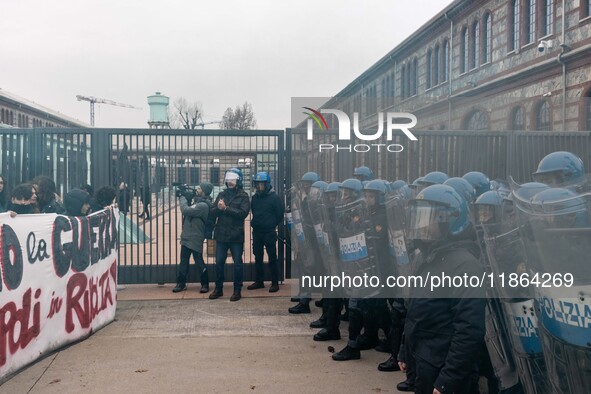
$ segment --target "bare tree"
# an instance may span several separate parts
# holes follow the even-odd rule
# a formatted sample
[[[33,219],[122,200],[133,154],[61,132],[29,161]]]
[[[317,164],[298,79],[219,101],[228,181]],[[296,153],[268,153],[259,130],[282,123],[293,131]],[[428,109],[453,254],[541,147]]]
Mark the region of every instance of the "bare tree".
[[[229,106],[222,116],[222,120],[220,124],[220,129],[239,130],[245,130],[256,129],[257,124],[251,103],[245,102],[242,106],[238,106],[233,110]]]
[[[169,119],[170,127],[174,129],[182,128],[187,129],[195,129],[202,124],[202,105],[198,102],[190,103],[185,97],[179,97],[174,101],[172,109],[169,110]]]

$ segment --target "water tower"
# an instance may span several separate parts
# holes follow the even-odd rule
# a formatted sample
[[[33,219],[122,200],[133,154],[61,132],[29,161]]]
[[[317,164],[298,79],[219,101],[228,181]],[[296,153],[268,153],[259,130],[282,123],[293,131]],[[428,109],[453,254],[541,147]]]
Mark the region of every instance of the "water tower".
[[[155,95],[148,96],[147,100],[150,107],[150,119],[148,122],[150,128],[169,128],[168,109],[169,99],[167,96],[161,95],[161,92],[156,92]]]

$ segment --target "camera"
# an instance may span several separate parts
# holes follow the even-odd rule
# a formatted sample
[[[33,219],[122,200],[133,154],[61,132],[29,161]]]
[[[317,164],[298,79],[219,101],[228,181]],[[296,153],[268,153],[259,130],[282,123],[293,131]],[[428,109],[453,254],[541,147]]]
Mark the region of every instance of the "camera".
[[[178,198],[182,196],[186,196],[189,201],[193,199],[197,193],[195,189],[187,185],[188,184],[183,184],[179,182],[174,182],[173,181],[172,186],[176,187],[175,196]]]
[[[539,52],[543,52],[547,49],[551,49],[553,47],[553,43],[552,40],[540,40],[538,47],[537,47]]]

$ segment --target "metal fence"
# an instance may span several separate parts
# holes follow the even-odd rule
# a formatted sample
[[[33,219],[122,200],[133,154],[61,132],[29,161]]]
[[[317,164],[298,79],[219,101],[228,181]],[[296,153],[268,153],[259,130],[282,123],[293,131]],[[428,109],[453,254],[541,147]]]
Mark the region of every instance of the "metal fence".
[[[243,170],[245,190],[252,196],[251,178],[257,171],[267,171],[271,174],[273,186],[286,203],[286,188],[308,171],[317,171],[325,181],[343,180],[351,176],[355,166],[366,165],[373,169],[376,176],[388,180],[402,179],[410,181],[433,170],[443,171],[452,176],[460,176],[469,171],[483,171],[492,179],[512,176],[519,182],[529,181],[540,159],[552,151],[567,150],[579,155],[585,163],[588,173],[591,160],[591,132],[507,132],[413,131],[419,141],[409,141],[404,135],[394,135],[392,141],[375,141],[384,144],[401,144],[405,149],[399,153],[358,153],[334,150],[318,152],[319,144],[339,144],[335,130],[315,134],[313,140],[308,140],[306,130],[290,129],[282,131],[165,130],[158,129],[2,129],[0,135],[0,172],[5,178],[9,189],[38,175],[46,175],[55,180],[60,195],[87,182],[98,188],[108,185],[118,188],[122,183],[126,184],[132,195],[129,211],[122,219],[120,228],[119,283],[167,283],[175,281],[180,251],[179,239],[182,226],[182,218],[172,183],[179,182],[195,186],[204,180],[214,184],[214,197],[223,187],[223,175],[228,168],[237,167]],[[280,274],[289,278],[291,274],[290,254],[283,241],[290,242],[285,235],[285,226],[280,226],[278,247]],[[245,281],[253,280],[255,275],[249,216],[245,226]],[[214,245],[209,240],[204,255],[212,279],[214,276]],[[232,280],[233,264],[226,264],[226,279]],[[149,205],[150,219],[138,217],[144,210],[144,204]],[[198,278],[191,263],[190,277],[194,282]]]
[[[501,132],[443,131],[412,131],[418,140],[410,141],[403,135],[394,135],[392,141],[381,139],[371,144],[398,144],[404,147],[403,152],[391,153],[383,150],[363,153],[332,149],[319,152],[319,144],[347,145],[337,140],[337,130],[329,130],[321,134],[317,133],[308,141],[306,129],[288,129],[286,135],[286,157],[290,164],[290,172],[287,176],[288,183],[299,179],[306,171],[315,171],[326,181],[341,181],[352,176],[354,167],[365,165],[373,169],[375,177],[392,181],[400,179],[410,182],[431,171],[442,171],[451,176],[460,176],[470,171],[480,171],[486,174],[492,179],[506,179],[511,175],[517,182],[528,182],[542,157],[554,151],[563,150],[572,152],[583,158],[588,173],[591,160],[591,132],[545,132],[505,131]]]

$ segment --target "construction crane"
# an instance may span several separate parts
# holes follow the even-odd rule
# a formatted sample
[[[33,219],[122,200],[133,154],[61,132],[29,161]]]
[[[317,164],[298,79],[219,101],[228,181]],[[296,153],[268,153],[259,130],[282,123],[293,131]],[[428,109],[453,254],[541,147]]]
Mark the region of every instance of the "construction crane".
[[[203,121],[201,122],[196,124],[197,126],[201,126],[201,130],[202,128],[203,130],[205,125],[214,124],[219,124],[223,121],[217,121],[203,122]]]
[[[111,100],[93,97],[94,96],[88,96],[90,97],[80,95],[76,95],[77,101],[88,101],[90,104],[90,123],[94,128],[94,104],[97,103],[102,104],[106,104],[123,107],[127,108],[138,109],[142,109],[128,104],[119,103]]]

